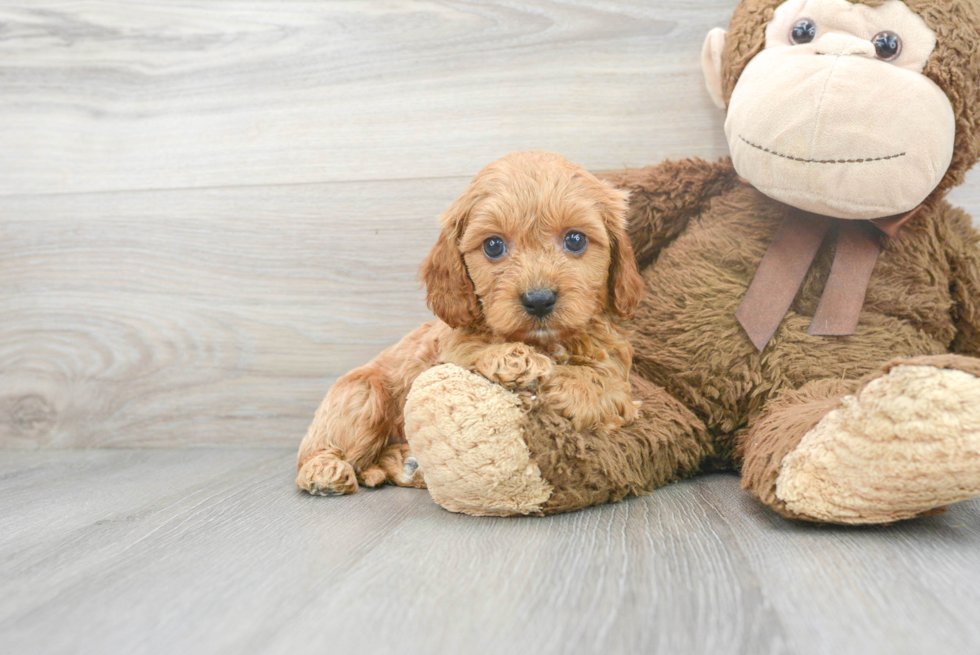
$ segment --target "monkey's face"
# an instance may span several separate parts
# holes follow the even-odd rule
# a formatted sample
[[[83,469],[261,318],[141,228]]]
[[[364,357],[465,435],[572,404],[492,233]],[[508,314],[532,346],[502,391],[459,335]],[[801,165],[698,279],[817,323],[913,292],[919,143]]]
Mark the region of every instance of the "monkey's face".
[[[765,48],[746,65],[729,99],[725,130],[736,171],[760,191],[777,200],[808,211],[848,219],[874,218],[907,212],[923,201],[939,184],[951,162],[956,124],[949,98],[922,71],[937,42],[935,34],[918,15],[898,0],[889,0],[876,7],[839,0],[789,0],[777,8],[765,32]],[[710,35],[704,58],[707,67],[721,60],[710,52]],[[713,72],[705,70],[710,89]]]

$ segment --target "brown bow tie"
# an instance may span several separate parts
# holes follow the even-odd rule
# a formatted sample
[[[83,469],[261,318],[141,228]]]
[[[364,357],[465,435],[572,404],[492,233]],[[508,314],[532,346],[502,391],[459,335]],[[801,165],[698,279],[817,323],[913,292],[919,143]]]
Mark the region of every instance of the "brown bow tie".
[[[869,221],[837,219],[797,210],[789,212],[764,256],[745,296],[736,313],[736,317],[760,353],[769,342],[788,311],[821,245],[835,222],[839,227],[836,251],[829,276],[807,333],[822,336],[840,336],[854,334],[870,278],[879,253],[879,231],[895,238],[903,225],[918,211],[918,207],[909,213]]]

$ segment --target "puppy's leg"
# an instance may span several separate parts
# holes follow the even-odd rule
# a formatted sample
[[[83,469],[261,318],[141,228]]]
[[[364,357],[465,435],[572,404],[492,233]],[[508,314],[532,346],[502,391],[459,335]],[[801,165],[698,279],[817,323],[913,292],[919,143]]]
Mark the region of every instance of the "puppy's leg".
[[[300,448],[296,485],[314,495],[337,495],[357,492],[359,473],[377,460],[394,428],[395,403],[390,396],[382,370],[374,362],[354,370],[341,377],[330,390],[317,412]],[[370,479],[362,481],[374,487],[375,474]]]
[[[632,423],[636,416],[637,408],[633,401],[628,382],[587,366],[560,365],[555,367],[554,372],[542,391],[542,396],[552,408],[571,421],[576,430],[597,428],[614,429]]]
[[[401,433],[401,407],[408,389],[419,374],[437,362],[437,344],[452,330],[441,321],[431,321],[424,324],[378,355],[371,363],[353,370],[340,378],[330,390],[319,408],[301,445],[298,460],[297,486],[315,495],[349,494],[358,490],[358,483],[373,487],[388,479],[390,470],[392,483],[416,486],[421,477],[397,478],[395,470],[404,465],[403,447],[385,449],[390,437]],[[383,453],[389,455],[387,466],[378,466]]]
[[[406,487],[425,488],[422,472],[418,467],[417,461],[412,455],[407,443],[394,443],[386,446],[378,459],[377,463],[365,468],[360,475],[364,485],[370,487],[379,486],[384,483],[388,483]]]

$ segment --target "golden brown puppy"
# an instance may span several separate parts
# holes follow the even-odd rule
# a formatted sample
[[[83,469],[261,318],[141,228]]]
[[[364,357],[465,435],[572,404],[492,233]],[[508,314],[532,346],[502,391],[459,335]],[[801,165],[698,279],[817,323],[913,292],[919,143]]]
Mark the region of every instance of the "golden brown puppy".
[[[558,155],[540,152],[513,153],[485,167],[441,218],[442,234],[420,267],[429,306],[441,320],[425,323],[368,364],[351,371],[336,382],[320,406],[299,450],[297,485],[314,495],[354,493],[359,483],[372,487],[388,482],[404,486],[424,487],[420,473],[405,465],[408,449],[403,436],[403,407],[414,378],[430,367],[452,362],[512,389],[532,389],[580,428],[611,429],[629,422],[636,416],[627,381],[633,353],[618,320],[632,315],[644,289],[625,230],[627,196]]]

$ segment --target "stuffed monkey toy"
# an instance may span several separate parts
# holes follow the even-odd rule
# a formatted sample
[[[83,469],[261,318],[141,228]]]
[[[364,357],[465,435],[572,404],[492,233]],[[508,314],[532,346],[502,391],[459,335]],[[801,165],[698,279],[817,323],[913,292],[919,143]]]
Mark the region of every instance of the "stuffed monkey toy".
[[[725,130],[732,158],[715,163],[686,159],[604,176],[631,195],[629,235],[647,288],[633,325],[633,399],[642,403],[635,421],[611,433],[579,431],[528,393],[514,393],[450,364],[433,368],[416,379],[405,408],[406,436],[434,500],[449,510],[490,515],[548,514],[623,499],[708,469],[740,469],[744,488],[772,510],[792,519],[848,524],[888,523],[925,514],[980,494],[980,239],[968,214],[943,200],[980,155],[980,5],[976,0],[742,0],[727,29],[709,33],[702,58],[709,94],[726,113]]]

